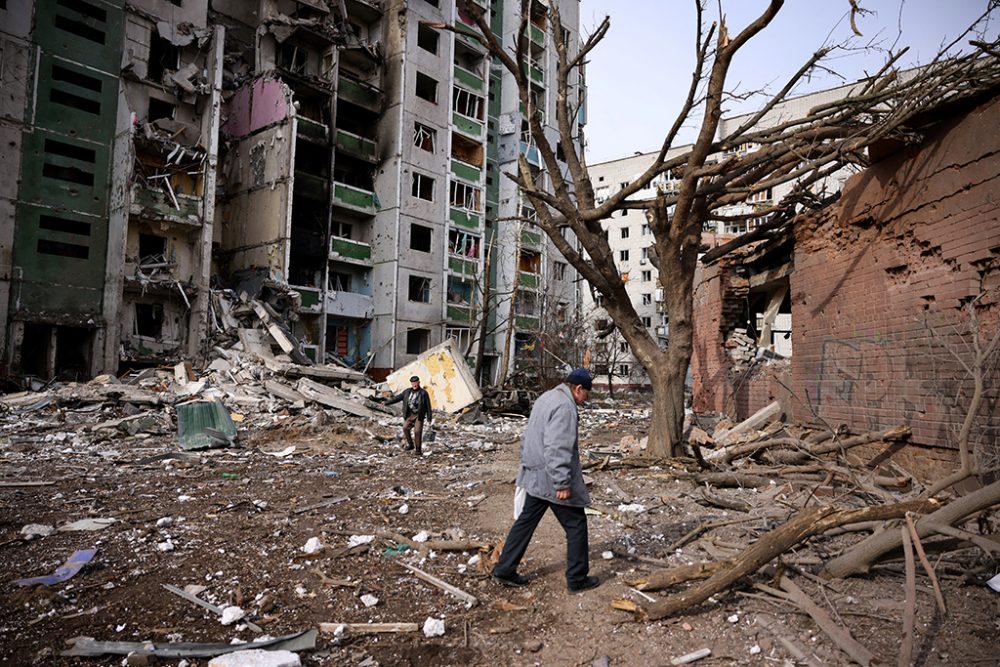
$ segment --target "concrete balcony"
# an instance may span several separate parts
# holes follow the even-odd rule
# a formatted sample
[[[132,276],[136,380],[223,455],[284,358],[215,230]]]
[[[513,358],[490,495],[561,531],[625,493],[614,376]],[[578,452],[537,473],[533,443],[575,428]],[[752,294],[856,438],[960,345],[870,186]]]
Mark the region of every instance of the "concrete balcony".
[[[337,151],[371,162],[376,162],[376,144],[373,140],[339,129],[336,132],[336,145]]]
[[[334,194],[333,201],[334,205],[350,210],[370,216],[375,214],[378,209],[374,192],[342,183],[338,182],[334,182]]]
[[[156,188],[147,187],[140,179],[134,183],[131,193],[130,213],[134,216],[152,220],[167,221],[183,224],[200,225],[202,221],[203,206],[201,197],[178,194],[171,197],[169,192]]]
[[[449,304],[447,307],[447,319],[451,322],[456,322],[467,323],[472,321],[472,311],[471,306],[465,305]]]
[[[521,246],[536,249],[541,248],[542,242],[542,235],[538,232],[534,232],[523,229],[521,232]]]
[[[291,285],[290,290],[297,292],[300,296],[300,313],[317,314],[321,313],[321,290],[315,287],[299,286]]]
[[[374,312],[373,296],[353,292],[335,291],[326,293],[326,312],[327,316],[341,317],[359,319],[372,319]]]
[[[330,244],[330,250],[329,259],[333,261],[338,261],[361,266],[372,267],[372,253],[370,244],[359,241],[337,237],[332,237]]]
[[[477,184],[481,181],[482,175],[482,168],[453,158],[450,164],[450,169],[452,174],[461,179],[470,183]]]
[[[315,143],[326,145],[329,143],[329,127],[322,123],[310,119],[303,116],[297,116],[297,133],[299,137],[304,138]]]
[[[528,330],[537,331],[539,327],[539,318],[534,315],[516,315],[514,319],[516,329],[521,330]]]
[[[452,118],[452,123],[457,130],[469,137],[479,140],[483,138],[484,125],[479,121],[457,113],[453,113]]]
[[[365,83],[360,82],[345,76],[341,76],[338,80],[338,89],[337,93],[339,98],[378,113],[381,109],[381,91],[377,88]]]
[[[455,81],[470,90],[480,93],[484,93],[486,88],[484,80],[478,75],[455,64],[454,71]]]

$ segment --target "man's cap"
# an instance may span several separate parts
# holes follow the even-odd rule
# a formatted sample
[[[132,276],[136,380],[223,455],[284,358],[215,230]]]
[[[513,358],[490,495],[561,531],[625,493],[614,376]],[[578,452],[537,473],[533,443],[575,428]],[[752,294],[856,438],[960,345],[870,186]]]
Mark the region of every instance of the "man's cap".
[[[420,378],[418,376],[414,375],[415,376],[411,376],[409,380],[411,382],[419,382],[420,380]]]
[[[592,378],[589,372],[583,368],[576,368],[567,375],[564,381],[569,384],[580,385],[588,390],[592,390]]]

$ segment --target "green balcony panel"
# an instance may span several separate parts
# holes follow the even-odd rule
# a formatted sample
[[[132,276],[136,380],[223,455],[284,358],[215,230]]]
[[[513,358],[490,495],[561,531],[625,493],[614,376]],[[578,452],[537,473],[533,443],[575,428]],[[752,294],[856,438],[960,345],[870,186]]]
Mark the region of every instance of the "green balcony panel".
[[[347,77],[341,76],[338,81],[338,97],[373,111],[379,111],[381,104],[381,94],[379,90],[369,85],[355,81]]]
[[[292,286],[291,289],[300,295],[300,311],[314,313],[320,311],[321,297],[320,289],[312,287]]]
[[[349,259],[367,262],[371,261],[371,246],[367,243],[339,237],[335,237],[331,239],[331,259]]]
[[[481,220],[480,216],[466,210],[452,207],[450,210],[450,220],[456,225],[470,229],[477,230],[481,230]]]
[[[449,269],[453,272],[465,275],[475,275],[477,271],[477,263],[473,260],[462,259],[457,257],[449,257]]]
[[[231,445],[235,440],[237,432],[228,410],[219,399],[190,401],[176,406],[178,441],[182,449],[193,450]]]
[[[468,306],[452,305],[447,305],[447,316],[449,320],[460,322],[468,322],[472,320],[471,310]]]
[[[317,143],[327,144],[329,140],[329,130],[326,125],[302,116],[297,116],[297,131],[298,135]]]
[[[469,89],[478,92],[485,92],[485,83],[482,78],[470,71],[456,65],[454,68],[454,75],[457,82]]]
[[[539,284],[539,278],[538,274],[521,271],[518,278],[520,286],[526,288],[537,288]]]
[[[377,211],[377,207],[375,201],[375,196],[373,192],[340,183],[334,182],[334,204],[371,215],[374,215]]]
[[[521,235],[521,239],[522,245],[537,247],[541,245],[542,239],[541,235],[538,233],[522,230]]]
[[[451,161],[451,172],[456,176],[466,181],[473,183],[478,183],[481,179],[481,168],[453,159]]]
[[[336,135],[336,146],[338,151],[342,151],[350,155],[370,161],[374,161],[376,156],[376,145],[374,141],[346,131],[338,129]]]
[[[542,69],[538,66],[532,65],[530,69],[530,77],[533,81],[544,84],[544,73]]]
[[[539,45],[544,46],[546,42],[546,33],[544,30],[530,23],[526,31],[531,41]]]
[[[482,137],[483,131],[483,124],[473,119],[457,113],[453,113],[452,123],[458,130],[467,135],[478,139]]]
[[[124,11],[121,2],[112,3],[95,0],[76,0],[72,2],[56,0],[39,0],[35,4],[34,39],[44,51],[72,61],[86,62],[92,67],[112,74],[120,70],[123,34]]]
[[[538,330],[539,321],[538,317],[527,315],[517,315],[515,318],[515,325],[518,330]]]
[[[179,195],[175,195],[177,206],[167,193],[160,189],[147,187],[138,182],[132,187],[132,199],[130,209],[132,215],[153,219],[179,219],[183,222],[201,224],[202,199],[198,197]]]

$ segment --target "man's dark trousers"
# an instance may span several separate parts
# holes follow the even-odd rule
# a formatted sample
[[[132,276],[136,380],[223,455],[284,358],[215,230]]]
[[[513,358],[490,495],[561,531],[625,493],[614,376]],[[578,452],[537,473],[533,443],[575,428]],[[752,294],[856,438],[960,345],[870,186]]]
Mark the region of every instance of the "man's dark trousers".
[[[502,553],[494,570],[494,574],[501,577],[510,577],[514,575],[521,560],[525,553],[534,531],[547,509],[551,508],[557,519],[565,531],[567,544],[567,561],[566,578],[568,584],[572,585],[583,581],[589,572],[588,533],[586,516],[583,507],[562,505],[529,495],[527,495],[521,512],[509,531]]]
[[[418,418],[418,415],[413,414],[404,421],[404,434],[407,444],[407,449],[414,448],[417,454],[422,454],[422,438],[424,421]]]

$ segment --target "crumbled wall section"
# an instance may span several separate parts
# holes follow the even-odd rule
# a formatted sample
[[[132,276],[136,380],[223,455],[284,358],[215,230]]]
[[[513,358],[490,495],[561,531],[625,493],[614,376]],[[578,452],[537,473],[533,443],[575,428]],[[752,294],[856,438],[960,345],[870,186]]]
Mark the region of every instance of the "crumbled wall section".
[[[735,393],[744,374],[735,368],[726,341],[738,334],[736,330],[746,326],[746,310],[745,303],[749,290],[749,281],[733,273],[731,262],[724,259],[709,266],[699,266],[695,277],[693,353],[691,363],[692,375],[694,379],[693,408],[697,413],[726,413],[734,416],[738,414]]]
[[[957,333],[969,329],[964,305],[976,299],[978,319],[985,330],[996,330],[1000,281],[1000,230],[996,202],[1000,188],[1000,102],[993,101],[934,130],[922,145],[893,156],[849,180],[840,203],[816,224],[800,225],[796,231],[795,269],[791,281],[794,335],[793,384],[798,398],[794,418],[813,422],[813,411],[829,423],[845,422],[856,432],[909,423],[917,443],[954,448],[973,384],[952,352],[970,361],[969,352]],[[973,441],[994,450],[1000,437],[1000,412],[997,405],[1000,376],[995,366],[986,383],[988,394],[973,433]]]

